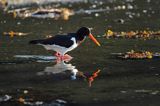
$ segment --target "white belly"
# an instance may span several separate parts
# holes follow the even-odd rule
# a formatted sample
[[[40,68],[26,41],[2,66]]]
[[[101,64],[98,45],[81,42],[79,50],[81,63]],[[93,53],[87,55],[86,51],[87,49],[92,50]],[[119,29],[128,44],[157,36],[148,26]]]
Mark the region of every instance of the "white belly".
[[[78,46],[76,42],[75,38],[70,39],[74,42],[72,46],[68,48],[56,45],[41,45],[45,47],[44,48],[48,50],[52,50],[57,52],[61,54],[62,55],[63,55],[69,51],[73,50],[74,49]]]

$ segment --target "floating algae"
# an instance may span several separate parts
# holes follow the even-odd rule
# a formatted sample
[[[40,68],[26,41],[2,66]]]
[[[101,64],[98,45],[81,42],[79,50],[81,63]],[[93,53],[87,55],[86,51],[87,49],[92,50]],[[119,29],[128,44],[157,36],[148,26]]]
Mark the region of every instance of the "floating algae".
[[[110,54],[115,55],[120,58],[127,59],[151,59],[160,58],[160,53],[157,52],[155,53],[148,51],[136,51],[132,50],[124,53],[112,53]]]

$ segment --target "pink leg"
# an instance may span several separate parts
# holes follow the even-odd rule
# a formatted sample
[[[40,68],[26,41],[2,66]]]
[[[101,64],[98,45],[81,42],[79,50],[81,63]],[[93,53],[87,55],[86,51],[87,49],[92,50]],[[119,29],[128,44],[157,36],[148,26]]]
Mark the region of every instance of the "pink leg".
[[[53,55],[57,58],[56,61],[58,63],[62,62],[61,61],[61,54],[57,52]]]
[[[69,56],[71,55],[65,54],[63,57],[63,59],[72,59],[74,57]]]
[[[57,61],[69,61],[73,58],[71,56],[67,54],[63,55],[59,54],[61,53],[56,52],[54,55],[57,57]]]
[[[57,52],[54,54],[54,56],[59,57],[61,56],[61,54]]]
[[[65,54],[65,55],[61,57],[61,60],[68,62],[73,58],[69,55],[67,54]]]

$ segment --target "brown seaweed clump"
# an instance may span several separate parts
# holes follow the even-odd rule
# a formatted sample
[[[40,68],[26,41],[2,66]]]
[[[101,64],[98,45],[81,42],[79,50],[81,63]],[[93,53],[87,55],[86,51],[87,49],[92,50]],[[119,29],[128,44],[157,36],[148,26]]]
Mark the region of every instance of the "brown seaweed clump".
[[[120,38],[135,39],[145,39],[143,40],[150,39],[160,39],[160,31],[145,31],[147,30],[141,31],[134,31],[122,32],[124,31],[120,32],[114,32],[111,30],[107,30],[105,33],[104,37],[109,38],[107,39],[112,38]]]

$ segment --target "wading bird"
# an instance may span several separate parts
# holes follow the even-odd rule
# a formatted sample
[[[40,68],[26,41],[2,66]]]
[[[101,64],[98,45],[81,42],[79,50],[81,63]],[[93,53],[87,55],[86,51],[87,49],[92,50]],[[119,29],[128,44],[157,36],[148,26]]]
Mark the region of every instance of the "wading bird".
[[[67,58],[68,58],[72,57],[66,54],[66,53],[76,48],[79,44],[83,42],[86,37],[89,36],[89,38],[93,40],[99,47],[100,45],[100,44],[94,37],[91,33],[90,29],[86,27],[82,27],[75,33],[69,33],[66,35],[56,35],[56,36],[45,39],[35,40],[30,41],[29,43],[32,44],[42,45],[45,49],[50,50],[56,51],[55,56],[59,59],[63,60]]]

